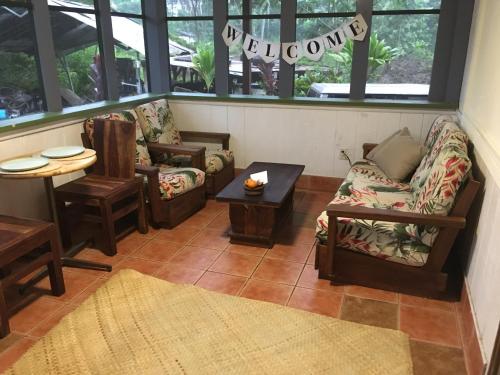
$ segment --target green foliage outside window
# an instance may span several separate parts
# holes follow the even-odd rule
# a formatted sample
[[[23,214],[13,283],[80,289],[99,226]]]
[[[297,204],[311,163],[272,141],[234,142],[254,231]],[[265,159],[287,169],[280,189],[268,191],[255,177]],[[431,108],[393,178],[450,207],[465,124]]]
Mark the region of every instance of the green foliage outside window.
[[[213,46],[205,44],[206,45],[199,45],[197,49],[196,54],[192,59],[193,64],[195,69],[200,75],[204,82],[206,87],[206,91],[209,92],[215,77],[215,64],[214,51]]]

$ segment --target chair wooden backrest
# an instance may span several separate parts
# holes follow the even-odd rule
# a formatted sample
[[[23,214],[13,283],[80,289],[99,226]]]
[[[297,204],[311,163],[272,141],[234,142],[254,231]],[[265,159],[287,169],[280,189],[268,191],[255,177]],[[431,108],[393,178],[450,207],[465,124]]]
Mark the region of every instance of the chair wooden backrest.
[[[134,123],[125,121],[102,119],[94,119],[94,148],[97,154],[97,161],[94,166],[92,172],[94,174],[110,177],[127,178],[132,179],[135,175],[135,168],[136,148],[135,135],[136,129]]]

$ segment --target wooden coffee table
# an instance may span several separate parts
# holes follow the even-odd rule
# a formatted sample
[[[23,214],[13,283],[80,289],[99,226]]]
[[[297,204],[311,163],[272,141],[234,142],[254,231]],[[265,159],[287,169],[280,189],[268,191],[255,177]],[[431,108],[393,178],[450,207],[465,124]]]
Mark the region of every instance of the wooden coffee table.
[[[263,247],[270,247],[274,246],[275,235],[278,227],[293,209],[293,200],[295,184],[304,169],[304,165],[283,164],[275,163],[254,162],[220,192],[216,197],[217,201],[230,203],[230,218],[232,229],[230,233],[231,243]],[[251,174],[267,170],[269,182],[265,186],[263,194],[259,196],[249,196],[245,194],[244,182]]]

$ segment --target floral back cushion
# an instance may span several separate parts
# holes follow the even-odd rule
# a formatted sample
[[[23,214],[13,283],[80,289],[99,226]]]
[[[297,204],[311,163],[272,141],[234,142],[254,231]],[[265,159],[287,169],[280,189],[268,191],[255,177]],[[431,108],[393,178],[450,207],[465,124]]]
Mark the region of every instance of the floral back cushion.
[[[431,168],[423,186],[420,188],[412,209],[415,212],[426,214],[444,215],[448,215],[454,203],[456,195],[466,178],[471,167],[471,162],[466,153],[460,148],[455,145],[451,144],[441,149]]]
[[[179,131],[175,125],[173,115],[166,99],[161,99],[153,102],[146,103],[135,108],[139,123],[146,141],[153,143],[178,144],[182,144],[182,142]]]
[[[134,122],[136,127],[136,163],[142,165],[147,166],[151,166],[152,162],[146,144],[142,131],[137,120],[136,115],[134,111],[120,111],[122,112],[110,113],[95,117],[97,118],[113,120],[127,121]],[[94,123],[94,118],[89,118],[84,121],[84,131],[89,138],[92,145],[94,145],[93,135]]]
[[[425,146],[430,150],[433,146],[442,129],[444,124],[448,122],[457,122],[457,117],[453,115],[439,115],[434,121],[430,129],[425,141]]]
[[[427,178],[434,163],[444,147],[455,147],[466,155],[467,155],[467,149],[468,137],[459,127],[455,122],[442,122],[440,125],[440,131],[432,142],[432,147],[424,157],[411,179],[410,184],[415,196],[415,200],[418,200],[418,195]]]

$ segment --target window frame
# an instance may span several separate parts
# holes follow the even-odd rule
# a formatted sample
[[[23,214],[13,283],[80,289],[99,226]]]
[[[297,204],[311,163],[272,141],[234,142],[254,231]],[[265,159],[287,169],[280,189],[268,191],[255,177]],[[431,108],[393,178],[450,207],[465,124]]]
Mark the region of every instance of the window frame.
[[[94,0],[94,9],[70,7],[48,6],[48,0],[24,1],[0,0],[0,5],[20,7],[31,10],[35,40],[35,58],[37,62],[41,93],[47,113],[52,120],[54,114],[68,112],[63,111],[57,76],[56,61],[49,10],[60,10],[81,13],[92,13],[96,15],[99,43],[104,62],[105,100],[103,106],[120,101],[118,90],[118,78],[116,70],[111,16],[143,19],[149,95],[156,94],[181,97],[186,95],[171,94],[169,82],[168,21],[197,21],[208,20],[213,21],[216,75],[216,95],[198,94],[188,96],[199,101],[206,97],[211,100],[255,101],[259,96],[228,95],[229,76],[228,61],[228,49],[220,36],[227,20],[280,19],[280,42],[295,41],[296,20],[301,18],[340,17],[363,13],[371,34],[371,15],[402,15],[439,14],[439,20],[428,101],[421,101],[419,105],[440,106],[447,109],[458,104],[463,76],[475,0],[442,0],[440,9],[386,10],[373,10],[373,0],[356,0],[356,12],[314,13],[297,12],[297,0],[281,0],[281,14],[256,14],[228,15],[228,1],[214,1],[212,16],[169,16],[166,11],[166,1],[142,1],[142,14],[111,11],[110,0]],[[412,107],[416,101],[365,100],[369,37],[362,42],[355,42],[351,80],[350,104],[372,106],[376,103]],[[305,98],[293,98],[294,67],[281,61],[279,75],[279,97],[265,97],[266,102],[303,103],[323,105],[346,105],[346,100]],[[4,126],[14,121],[1,120],[0,132]],[[23,123],[22,117],[14,122]],[[75,114],[79,109],[72,106]]]
[[[44,78],[41,65],[41,61],[46,55],[40,55],[39,48],[39,44],[37,39],[36,24],[34,16],[34,9],[33,4],[29,1],[17,1],[0,1],[0,6],[5,6],[17,8],[22,8],[28,11],[29,16],[29,20],[31,27],[33,41],[34,53],[34,58],[36,66],[36,74],[39,90],[40,88],[40,95],[42,102],[42,107],[44,111],[48,111],[52,106],[52,108],[56,107],[47,101],[46,95],[46,91],[44,87]],[[30,113],[26,115],[20,116],[21,118],[27,116],[40,114],[40,112],[36,112],[34,113]],[[1,122],[9,120],[10,119],[5,119],[0,121]]]
[[[145,53],[146,64],[147,66],[148,46],[146,42],[146,38],[145,19],[146,21],[144,2],[145,1],[141,0],[141,13],[139,14],[135,13],[121,12],[111,10],[111,6],[110,9],[111,35],[111,42],[113,45],[113,60],[116,62],[114,37],[112,23],[112,18],[117,17],[133,19],[137,19],[141,20],[143,30]],[[131,95],[122,97],[122,98],[129,97],[139,96],[145,93],[150,92],[150,83],[149,74],[150,73],[146,72],[145,76],[147,91],[143,93],[138,93],[135,95]],[[115,66],[114,70],[116,70],[116,84],[118,88],[117,100],[120,97],[119,89],[120,85],[118,74]],[[93,0],[98,1],[100,0]]]

